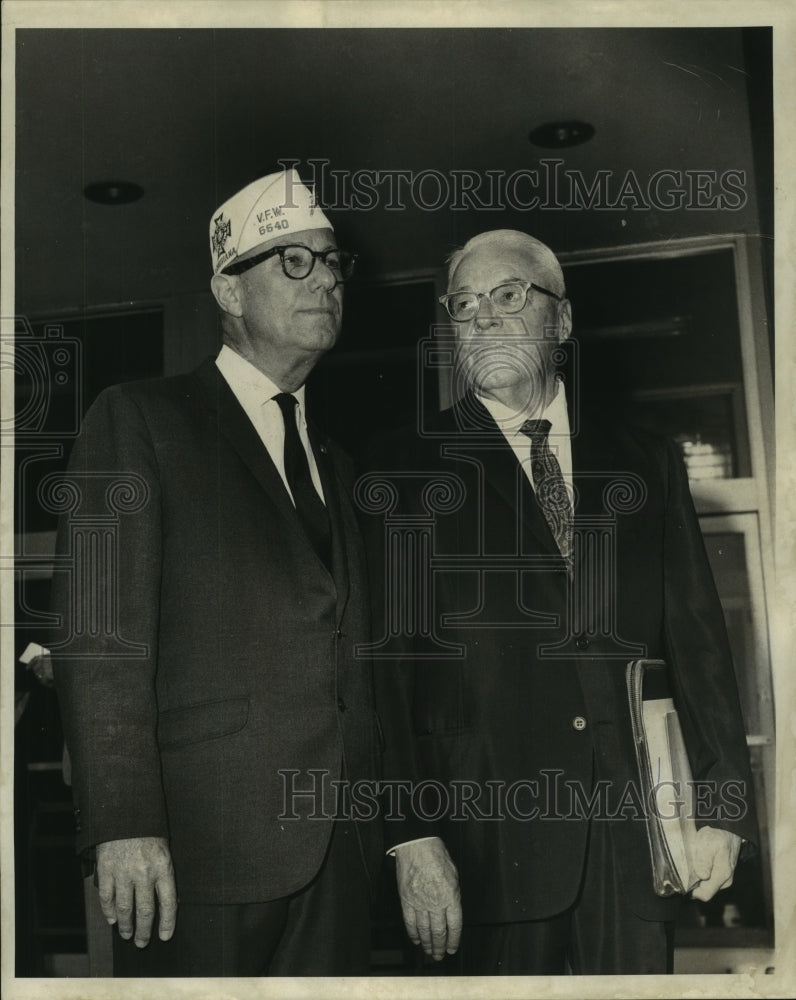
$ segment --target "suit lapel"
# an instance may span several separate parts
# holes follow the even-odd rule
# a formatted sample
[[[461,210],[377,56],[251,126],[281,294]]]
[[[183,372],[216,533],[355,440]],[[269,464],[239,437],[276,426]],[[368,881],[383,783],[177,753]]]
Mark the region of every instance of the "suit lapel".
[[[216,428],[226,439],[267,494],[307,551],[307,558],[312,558],[328,573],[327,569],[315,551],[300,522],[284,483],[278,471],[249,418],[212,359],[208,359],[196,372],[208,403],[207,411]],[[335,535],[335,525],[332,519],[333,540]],[[322,484],[326,495],[326,483]],[[318,455],[313,444],[314,454]]]
[[[348,537],[343,509],[345,490],[337,472],[327,440],[312,424],[308,424],[309,438],[318,469],[330,521],[332,541],[332,572],[338,593],[338,612],[341,617],[349,596],[349,572],[346,541]]]
[[[473,395],[454,405],[454,417],[459,428],[483,445],[479,450],[483,457],[485,488],[492,488],[510,508],[516,519],[518,511],[523,530],[530,533],[544,552],[553,555],[560,555],[557,545],[530,484],[511,447],[485,407]]]

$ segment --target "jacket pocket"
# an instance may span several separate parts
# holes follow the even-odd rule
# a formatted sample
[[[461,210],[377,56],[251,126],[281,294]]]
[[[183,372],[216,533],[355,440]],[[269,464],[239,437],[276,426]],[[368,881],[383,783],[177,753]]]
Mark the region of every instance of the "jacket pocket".
[[[193,705],[167,710],[160,713],[158,724],[158,742],[162,750],[169,750],[230,735],[241,730],[247,723],[250,703],[248,697],[198,703]]]

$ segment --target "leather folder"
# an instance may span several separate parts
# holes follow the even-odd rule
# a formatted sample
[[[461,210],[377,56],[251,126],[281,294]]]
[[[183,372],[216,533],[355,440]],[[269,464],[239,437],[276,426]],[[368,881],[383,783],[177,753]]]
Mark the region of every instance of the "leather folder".
[[[690,892],[699,881],[692,870],[697,830],[695,823],[692,774],[676,708],[670,693],[667,668],[664,661],[639,659],[628,663],[626,677],[631,720],[640,780],[640,792],[644,803],[654,891],[661,896]]]

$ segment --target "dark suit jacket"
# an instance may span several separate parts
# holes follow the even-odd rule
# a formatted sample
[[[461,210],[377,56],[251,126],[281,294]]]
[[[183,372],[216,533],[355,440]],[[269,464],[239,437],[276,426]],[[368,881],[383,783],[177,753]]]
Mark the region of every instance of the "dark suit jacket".
[[[508,444],[484,408],[471,396],[432,420],[422,440],[413,430],[386,442],[373,469],[405,473],[391,478],[398,498],[389,520],[428,515],[428,482],[440,471],[458,478],[464,501],[434,515],[432,607],[429,617],[439,641],[464,646],[460,659],[435,655],[417,622],[396,628],[394,604],[386,603],[392,622],[373,631],[392,638],[380,649],[395,658],[374,662],[377,702],[385,729],[387,778],[475,784],[481,793],[474,807],[449,793],[449,808],[438,822],[420,822],[410,811],[387,832],[392,843],[435,832],[442,834],[460,871],[465,919],[471,922],[514,921],[552,916],[575,902],[588,836],[588,806],[578,806],[570,781],[588,798],[601,782],[605,805],[598,804],[594,822],[609,822],[627,898],[637,913],[651,919],[668,919],[675,903],[653,895],[645,824],[634,793],[638,783],[625,680],[626,663],[640,657],[665,658],[696,780],[741,783],[727,788],[730,800],[709,822],[755,841],[756,823],[751,802],[751,778],[737,691],[724,623],[681,461],[673,446],[647,433],[624,429],[583,413],[572,446],[576,507],[575,597],[568,590],[568,575],[532,490]],[[488,780],[514,789],[512,802],[490,808]],[[441,813],[439,793],[429,788],[426,815]],[[394,547],[398,565],[411,549]]]
[[[190,375],[112,387],[90,408],[72,455],[69,475],[79,493],[60,524],[58,552],[67,562],[55,575],[55,605],[67,626],[52,651],[67,744],[72,755],[79,849],[117,838],[168,836],[181,900],[209,903],[264,901],[297,891],[311,880],[322,864],[332,826],[319,799],[285,799],[284,788],[306,789],[315,780],[306,771],[317,768],[329,780],[375,778],[379,751],[370,670],[352,651],[368,634],[364,555],[351,504],[349,461],[331,442],[310,431],[332,525],[333,574],[322,564],[305,536],[284,485],[250,421],[211,360]],[[364,855],[372,862],[380,853],[375,829],[359,824]]]

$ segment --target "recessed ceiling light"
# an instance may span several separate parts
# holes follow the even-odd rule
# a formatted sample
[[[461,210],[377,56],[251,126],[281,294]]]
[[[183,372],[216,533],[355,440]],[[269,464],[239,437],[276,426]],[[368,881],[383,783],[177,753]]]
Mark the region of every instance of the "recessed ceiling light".
[[[104,181],[90,184],[83,190],[86,198],[97,203],[109,205],[116,205],[132,203],[141,198],[144,193],[143,188],[133,182],[119,181]]]
[[[534,145],[545,148],[563,148],[578,145],[589,141],[595,133],[594,127],[588,123],[577,121],[559,121],[545,123],[533,129],[529,134],[528,139]]]

